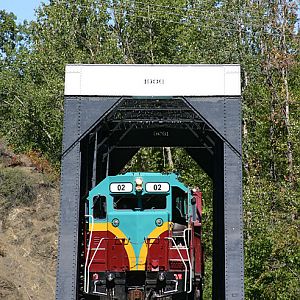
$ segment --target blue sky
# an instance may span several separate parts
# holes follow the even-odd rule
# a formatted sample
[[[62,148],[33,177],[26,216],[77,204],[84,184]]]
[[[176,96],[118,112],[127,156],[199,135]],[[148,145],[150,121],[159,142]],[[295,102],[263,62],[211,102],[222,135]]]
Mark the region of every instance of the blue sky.
[[[29,21],[35,19],[34,12],[35,14],[34,10],[42,3],[49,3],[49,0],[0,0],[0,10],[4,9],[5,10],[9,12],[13,12],[17,17],[17,21],[21,23],[25,20],[25,19]],[[300,17],[300,9],[298,12],[298,17]]]
[[[45,3],[49,3],[49,0],[0,0],[0,10],[4,9],[5,10],[9,12],[13,12],[17,17],[17,21],[21,23],[25,20],[25,19],[29,21],[35,19],[34,14],[34,9],[36,9],[42,2]]]

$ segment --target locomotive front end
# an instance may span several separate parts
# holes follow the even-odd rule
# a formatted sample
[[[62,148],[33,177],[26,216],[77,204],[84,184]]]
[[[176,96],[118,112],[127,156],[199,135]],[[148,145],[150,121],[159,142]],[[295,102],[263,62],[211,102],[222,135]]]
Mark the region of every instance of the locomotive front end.
[[[198,238],[194,233],[200,223],[196,216],[197,207],[193,203],[193,195],[183,184],[179,182],[175,174],[145,173],[125,173],[127,174],[108,177],[91,190],[87,199],[86,212],[84,283],[84,292],[102,297],[106,299],[134,299],[175,298],[182,299],[183,294],[194,300],[195,287],[199,285],[202,277],[201,268],[201,261],[195,260],[195,250],[200,257],[202,252],[200,237],[200,230]]]

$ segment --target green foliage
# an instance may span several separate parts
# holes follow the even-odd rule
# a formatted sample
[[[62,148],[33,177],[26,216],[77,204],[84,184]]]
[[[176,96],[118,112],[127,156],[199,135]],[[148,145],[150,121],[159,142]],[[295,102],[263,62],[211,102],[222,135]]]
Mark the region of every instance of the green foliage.
[[[115,36],[108,23],[109,17],[107,6],[104,1],[86,1],[82,4],[66,1],[53,1],[48,5],[44,5],[39,9],[37,22],[32,22],[19,28],[22,32],[23,40],[15,41],[18,52],[11,57],[11,61],[7,63],[7,67],[1,70],[0,86],[1,90],[1,114],[4,120],[0,130],[15,147],[21,151],[33,149],[40,151],[53,161],[58,161],[60,157],[62,133],[64,68],[67,63],[122,63],[122,57],[118,48]],[[0,15],[2,24],[10,23],[4,28],[11,28],[10,24],[14,22],[12,17],[8,20]],[[22,46],[25,42],[27,49]]]
[[[148,1],[52,0],[48,5],[43,4],[37,11],[37,21],[19,25],[15,24],[15,16],[2,10],[0,16],[0,131],[19,151],[37,150],[57,164],[60,156],[63,109],[63,89],[64,67],[68,63],[240,63],[242,68],[243,124],[244,198],[245,224],[245,255],[246,293],[247,299],[299,299],[299,255],[300,143],[299,139],[300,127],[300,79],[299,33],[297,29],[299,1],[212,1],[154,0]],[[203,191],[205,204],[204,221],[204,237],[206,245],[207,266],[211,266],[212,196],[212,184],[208,178],[182,149],[171,149],[173,168],[168,162],[166,149],[150,148],[141,149],[126,168],[138,171],[178,171],[183,181],[190,186],[198,186]],[[20,178],[21,195],[8,184],[13,174],[0,173],[2,183],[0,193],[27,201],[25,182]],[[210,286],[211,267],[207,267],[206,288]],[[205,300],[210,298],[210,289],[206,289]]]
[[[282,185],[275,185],[265,180],[256,178],[252,178],[245,188],[244,196],[245,216],[244,222],[245,226],[245,262],[246,284],[246,293],[247,299],[299,299],[300,293],[299,284],[300,254],[300,247],[299,230],[300,224],[298,216],[300,212],[299,201],[299,192],[292,189],[288,184]]]
[[[17,27],[15,23],[16,18],[12,13],[8,13],[4,10],[0,10],[0,54],[3,60],[4,59],[15,49],[16,43]]]
[[[25,172],[16,169],[10,168],[4,169],[0,168],[0,194],[1,210],[6,211],[1,214],[7,214],[7,210],[10,210],[15,207],[22,205],[30,205],[36,198],[36,189],[35,185],[33,181],[28,180],[28,176],[26,176]]]

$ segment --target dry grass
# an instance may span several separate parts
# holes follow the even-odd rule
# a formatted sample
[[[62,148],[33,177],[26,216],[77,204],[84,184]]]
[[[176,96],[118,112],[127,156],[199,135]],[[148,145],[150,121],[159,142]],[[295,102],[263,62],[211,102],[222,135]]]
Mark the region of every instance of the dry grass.
[[[30,299],[39,300],[49,299],[50,300],[55,298],[55,277],[57,252],[58,220],[58,210],[59,194],[57,181],[53,180],[53,176],[49,176],[43,163],[41,167],[37,168],[30,158],[21,157],[9,152],[0,146],[0,266],[0,300],[26,300]]]

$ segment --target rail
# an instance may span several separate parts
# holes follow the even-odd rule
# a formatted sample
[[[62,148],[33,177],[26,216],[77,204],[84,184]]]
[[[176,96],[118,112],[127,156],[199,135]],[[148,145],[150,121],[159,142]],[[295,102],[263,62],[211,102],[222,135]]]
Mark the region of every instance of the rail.
[[[86,218],[91,218],[92,220],[92,226],[89,238],[88,248],[85,262],[84,269],[84,292],[88,293],[87,292],[88,288],[89,284],[90,283],[86,281],[87,269],[87,265],[90,252],[90,248],[91,244],[93,231],[94,227],[94,219],[93,215],[85,215]]]
[[[180,257],[180,260],[181,258],[183,265],[184,263],[185,271],[185,278],[184,291],[186,291],[187,281],[187,274],[188,270],[185,260],[184,260],[180,251],[175,241],[172,237],[166,237],[166,239],[171,240]]]
[[[189,248],[187,247],[187,243],[186,236],[190,236],[185,232],[191,231],[191,228],[187,228],[183,230],[183,235],[181,236],[176,236],[178,237],[182,237],[184,241],[184,247],[181,247],[179,248],[174,239],[175,238],[170,237],[166,237],[166,239],[171,240],[175,249],[176,249],[185,268],[185,274],[184,291],[188,293],[190,293],[192,290],[192,266],[189,252]],[[180,249],[183,250],[185,250],[187,255],[188,267],[186,263],[180,251]],[[187,291],[187,279],[188,269],[189,267],[189,288]]]
[[[88,265],[89,254],[90,256],[92,238],[93,234],[94,224],[94,217],[91,215],[85,215],[86,218],[91,218],[92,222],[92,227],[90,233],[88,247],[87,253],[85,261],[84,270],[84,292],[87,293],[89,292],[89,273],[90,267],[99,248],[103,240],[107,238],[101,238],[91,259],[89,264]],[[96,292],[97,294],[106,295],[107,295],[106,293],[102,293]]]
[[[187,228],[185,229],[184,230],[183,236],[184,240],[184,244],[185,242],[187,256],[190,270],[189,277],[190,275],[189,286],[190,284],[189,291],[186,292],[189,293],[192,291],[192,267],[189,251],[188,247],[187,246],[186,237],[187,235],[189,239],[189,234],[186,235],[186,232],[191,231],[191,228]],[[190,240],[187,242],[190,243]]]
[[[172,280],[170,281],[175,283],[175,289],[166,291],[163,292],[163,295],[160,296],[165,296],[167,294],[172,294],[178,292],[178,280]],[[161,298],[158,296],[156,296],[156,298]]]
[[[106,296],[108,296],[108,293],[106,293],[98,292],[97,289],[96,284],[97,286],[97,281],[95,281],[94,284],[94,289],[93,293],[96,294]],[[114,291],[113,289],[112,297],[114,297]]]
[[[89,292],[90,271],[90,268],[98,251],[100,247],[100,246],[104,240],[112,240],[109,238],[101,238],[98,243],[96,249],[95,247],[94,253],[89,262],[89,258],[91,250],[91,244],[93,235],[94,223],[94,219],[92,215],[85,215],[85,217],[93,219],[92,220],[92,227],[90,233],[88,246],[87,253],[85,261],[84,270],[84,292],[87,293]],[[97,282],[94,282],[94,289],[93,293],[100,295],[104,295],[106,296],[109,294],[105,293],[97,292],[96,290],[96,286]],[[119,238],[114,238],[117,239]],[[124,239],[119,239],[122,240]]]
[[[97,246],[87,268],[87,280],[86,293],[90,292],[89,291],[89,273],[90,267],[99,248],[103,240],[108,239],[106,238],[101,238],[100,241],[99,241]]]

